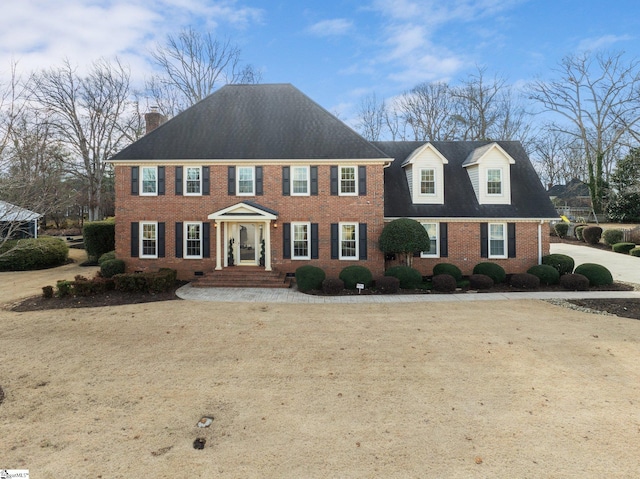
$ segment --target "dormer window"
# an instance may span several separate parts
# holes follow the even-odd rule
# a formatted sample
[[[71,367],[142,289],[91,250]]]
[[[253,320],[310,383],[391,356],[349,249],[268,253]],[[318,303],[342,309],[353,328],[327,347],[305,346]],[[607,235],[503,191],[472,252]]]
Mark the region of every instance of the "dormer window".
[[[412,152],[404,161],[402,165],[405,172],[413,204],[444,204],[444,199],[445,193],[444,189],[445,167],[449,161],[430,143],[425,143]]]
[[[487,170],[487,195],[502,195],[502,171],[503,170],[499,169],[492,168]]]
[[[498,143],[493,142],[474,149],[467,157],[462,165],[466,169],[477,199],[480,205],[489,204],[511,204],[511,165],[515,165],[515,161]]]
[[[425,195],[435,195],[436,192],[435,169],[431,168],[421,168],[420,171],[420,194]]]

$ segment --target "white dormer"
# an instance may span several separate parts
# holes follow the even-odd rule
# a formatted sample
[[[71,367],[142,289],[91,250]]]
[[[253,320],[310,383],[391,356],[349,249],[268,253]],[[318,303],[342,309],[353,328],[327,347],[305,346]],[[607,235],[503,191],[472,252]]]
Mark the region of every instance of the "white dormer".
[[[405,172],[413,203],[416,204],[444,204],[444,165],[448,164],[448,160],[430,143],[426,143],[412,152],[402,164]]]
[[[479,204],[511,204],[511,196],[510,165],[515,164],[514,159],[501,147],[496,143],[492,143],[478,148],[471,152],[462,165],[466,169],[478,200]]]

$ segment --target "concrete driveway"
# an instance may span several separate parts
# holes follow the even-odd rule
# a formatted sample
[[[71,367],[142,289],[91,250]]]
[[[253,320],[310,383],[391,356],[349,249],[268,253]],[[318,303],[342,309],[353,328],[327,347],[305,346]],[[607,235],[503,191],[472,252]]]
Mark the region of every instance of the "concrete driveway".
[[[552,254],[564,254],[573,258],[575,262],[575,266],[586,263],[595,263],[604,266],[610,270],[615,281],[640,284],[640,258],[595,248],[566,243],[553,243],[549,246]]]

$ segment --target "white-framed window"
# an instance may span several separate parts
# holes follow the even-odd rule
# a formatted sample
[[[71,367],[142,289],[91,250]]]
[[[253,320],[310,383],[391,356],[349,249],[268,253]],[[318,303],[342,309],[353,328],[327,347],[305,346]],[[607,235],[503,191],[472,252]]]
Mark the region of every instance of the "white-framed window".
[[[426,258],[439,257],[439,223],[422,223],[422,225],[428,234],[430,239],[430,248],[428,252],[421,252],[421,257]]]
[[[292,259],[302,259],[306,260],[310,259],[310,223],[291,223],[291,243]]]
[[[488,254],[489,258],[507,258],[507,228],[505,223],[488,223]]]
[[[158,176],[157,167],[141,166],[140,187],[140,195],[156,196],[158,192]]]
[[[421,168],[420,171],[420,195],[436,195],[436,187],[435,168]]]
[[[158,226],[158,222],[140,222],[140,258],[158,258],[158,243],[157,238]]]
[[[184,222],[184,258],[198,259],[202,258],[202,222]]]
[[[502,195],[502,169],[498,168],[491,168],[487,170],[487,195]]]
[[[310,175],[308,166],[292,166],[291,169],[291,195],[296,196],[305,196],[309,195],[310,188],[309,183]]]
[[[357,168],[354,166],[340,166],[339,173],[339,195],[354,195],[354,196],[358,194],[357,187]]]
[[[255,194],[255,168],[251,166],[241,166],[237,168],[237,194],[240,195],[251,196]]]
[[[346,259],[350,260],[354,259],[358,259],[358,223],[339,223],[339,259]]]
[[[192,195],[196,196],[202,194],[202,167],[186,167],[184,177],[184,195]]]

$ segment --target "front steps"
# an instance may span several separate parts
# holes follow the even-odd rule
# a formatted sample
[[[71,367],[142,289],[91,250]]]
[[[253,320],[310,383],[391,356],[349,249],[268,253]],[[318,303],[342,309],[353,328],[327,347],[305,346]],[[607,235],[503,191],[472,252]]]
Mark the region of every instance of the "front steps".
[[[276,271],[265,271],[264,267],[250,266],[232,266],[221,270],[208,272],[203,276],[197,278],[192,281],[192,286],[200,288],[232,287],[241,288],[290,288],[290,278],[286,278],[284,274]]]

